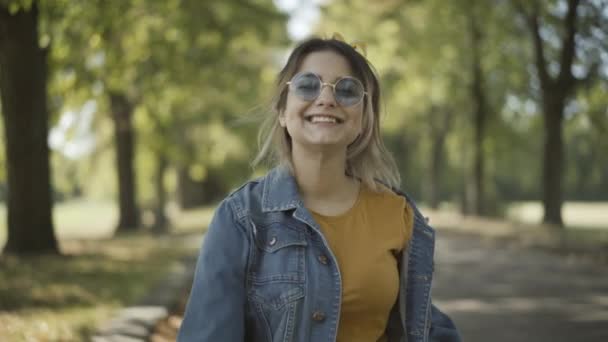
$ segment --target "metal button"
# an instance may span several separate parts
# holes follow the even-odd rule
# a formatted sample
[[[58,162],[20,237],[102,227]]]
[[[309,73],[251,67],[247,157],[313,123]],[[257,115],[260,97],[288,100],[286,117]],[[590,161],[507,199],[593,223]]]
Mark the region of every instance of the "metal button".
[[[276,244],[277,240],[277,239],[274,235],[268,243],[269,246],[274,246]]]
[[[319,255],[318,258],[319,262],[323,264],[323,265],[327,265],[328,263],[328,259],[326,255]]]
[[[324,312],[320,311],[315,311],[312,315],[312,319],[315,321],[320,322],[324,320],[326,316]]]

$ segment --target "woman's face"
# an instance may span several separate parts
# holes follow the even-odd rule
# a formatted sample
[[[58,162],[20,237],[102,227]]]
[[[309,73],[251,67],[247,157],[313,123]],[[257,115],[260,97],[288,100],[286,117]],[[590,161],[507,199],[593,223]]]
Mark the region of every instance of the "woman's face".
[[[357,104],[345,107],[341,106],[337,103],[331,86],[324,86],[316,99],[308,101],[299,97],[290,90],[288,93],[285,108],[279,117],[280,125],[286,129],[291,137],[292,146],[304,148],[342,149],[346,151],[347,146],[355,140],[362,129],[363,99]],[[296,74],[304,72],[311,72],[317,75],[324,82],[334,84],[342,77],[347,76],[355,77],[347,60],[342,56],[332,51],[320,51],[307,54]]]

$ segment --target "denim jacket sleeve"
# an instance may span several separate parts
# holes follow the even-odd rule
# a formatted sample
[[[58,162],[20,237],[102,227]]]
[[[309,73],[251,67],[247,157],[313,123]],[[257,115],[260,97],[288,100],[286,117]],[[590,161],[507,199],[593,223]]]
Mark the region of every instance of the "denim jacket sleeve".
[[[431,305],[431,325],[429,334],[429,338],[430,342],[460,342],[462,341],[460,336],[455,325],[449,316],[440,311],[435,305]]]
[[[245,305],[246,301],[245,280],[249,239],[245,229],[235,218],[228,200],[224,200],[217,209],[204,239],[203,247],[198,258],[191,292],[182,324],[179,332],[178,341],[186,342],[205,341],[243,342],[245,338]]]

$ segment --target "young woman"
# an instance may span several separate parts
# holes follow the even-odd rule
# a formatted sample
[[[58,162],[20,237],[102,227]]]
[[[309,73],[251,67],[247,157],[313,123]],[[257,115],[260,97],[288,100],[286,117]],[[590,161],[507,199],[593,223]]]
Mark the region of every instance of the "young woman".
[[[266,176],[247,183],[231,194],[219,205],[206,235],[197,266],[191,294],[178,341],[343,341],[387,342],[461,341],[451,320],[432,305],[430,292],[433,267],[434,232],[407,196],[397,190],[399,176],[392,158],[384,147],[380,133],[380,90],[377,77],[365,57],[342,40],[314,38],[302,43],[295,48],[279,76],[274,110],[260,136],[264,140],[257,160],[271,157],[277,165]]]

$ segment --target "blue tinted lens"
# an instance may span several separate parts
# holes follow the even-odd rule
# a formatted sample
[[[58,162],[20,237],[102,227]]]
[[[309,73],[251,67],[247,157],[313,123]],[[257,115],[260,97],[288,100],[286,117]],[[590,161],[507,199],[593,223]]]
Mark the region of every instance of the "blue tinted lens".
[[[351,106],[359,103],[362,98],[364,94],[363,86],[357,79],[349,77],[340,79],[335,86],[335,97],[337,102],[342,106]]]
[[[291,83],[292,88],[295,94],[305,100],[309,101],[313,100],[319,96],[321,85],[320,80],[315,74],[311,73],[305,73],[296,76]]]

